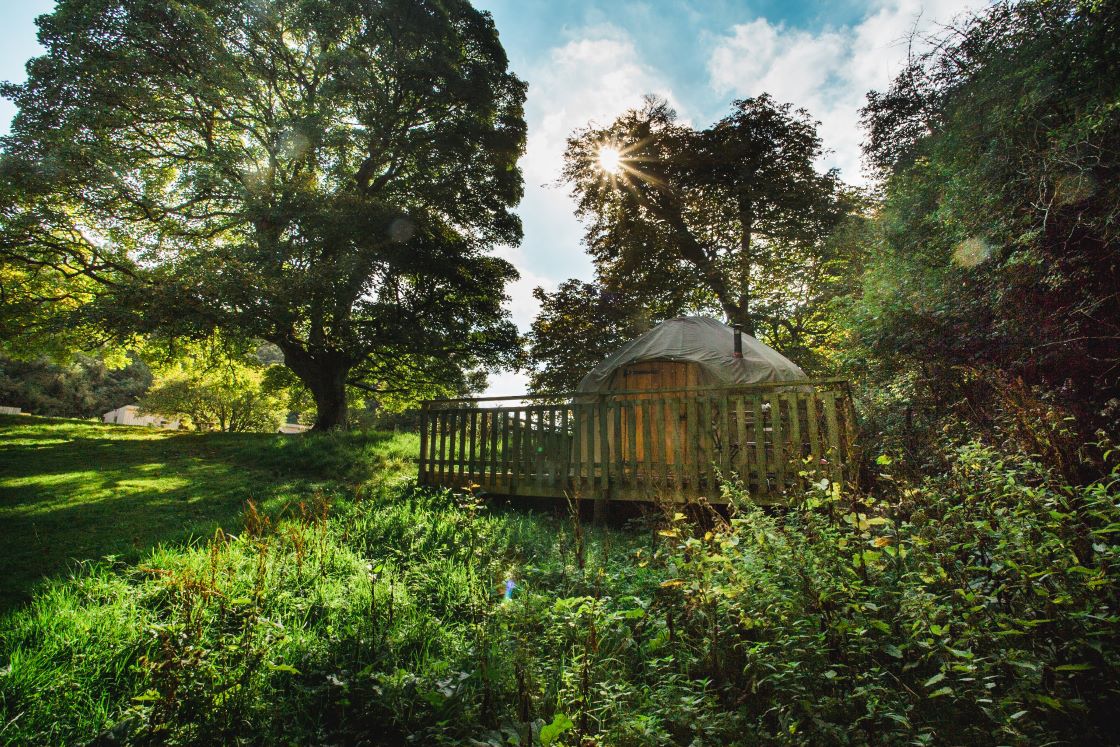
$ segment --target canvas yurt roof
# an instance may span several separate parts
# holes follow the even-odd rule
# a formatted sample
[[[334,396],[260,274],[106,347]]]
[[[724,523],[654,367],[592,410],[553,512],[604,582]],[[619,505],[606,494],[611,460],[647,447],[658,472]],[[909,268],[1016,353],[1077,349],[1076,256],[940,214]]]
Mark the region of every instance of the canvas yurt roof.
[[[612,374],[621,367],[636,363],[656,361],[691,362],[698,366],[702,386],[731,386],[769,382],[802,380],[808,378],[798,366],[771,348],[749,335],[742,334],[742,358],[734,358],[734,332],[731,327],[709,317],[678,317],[666,321],[627,343],[591,370],[580,382],[578,392],[595,393],[610,391]]]

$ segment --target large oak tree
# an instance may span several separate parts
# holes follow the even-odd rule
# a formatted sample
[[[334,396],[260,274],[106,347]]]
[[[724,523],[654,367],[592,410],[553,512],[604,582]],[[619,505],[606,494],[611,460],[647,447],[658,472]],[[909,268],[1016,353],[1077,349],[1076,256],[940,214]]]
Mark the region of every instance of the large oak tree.
[[[463,0],[64,0],[38,21],[45,54],[28,63],[28,82],[1,89],[19,108],[0,163],[0,245],[4,335],[203,337],[215,331],[272,341],[316,398],[318,429],[345,424],[347,384],[375,392],[405,389],[423,394],[463,385],[472,371],[514,360],[517,332],[501,308],[504,285],[517,275],[509,264],[486,254],[494,244],[519,242],[522,227],[511,211],[523,192],[517,160],[525,145],[524,84],[511,73],[491,18]]]

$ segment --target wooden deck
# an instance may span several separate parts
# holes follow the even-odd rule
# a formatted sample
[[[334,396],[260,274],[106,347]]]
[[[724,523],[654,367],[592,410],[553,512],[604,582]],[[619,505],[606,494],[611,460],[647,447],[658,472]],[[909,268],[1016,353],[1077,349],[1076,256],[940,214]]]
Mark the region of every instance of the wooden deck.
[[[847,479],[854,460],[854,420],[848,383],[842,379],[730,388],[689,387],[653,392],[646,390],[615,391],[608,394],[438,400],[423,403],[419,479],[422,484],[461,488],[474,487],[495,495],[620,500],[691,500],[701,497],[720,504],[720,479],[739,479],[758,503],[784,504],[811,481]]]

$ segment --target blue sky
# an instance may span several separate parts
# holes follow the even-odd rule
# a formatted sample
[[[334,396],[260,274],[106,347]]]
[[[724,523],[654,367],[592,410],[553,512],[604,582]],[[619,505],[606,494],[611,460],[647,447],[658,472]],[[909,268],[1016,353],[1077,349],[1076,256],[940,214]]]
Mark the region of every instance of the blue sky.
[[[565,188],[556,185],[565,135],[591,121],[605,123],[650,92],[669,98],[683,119],[701,128],[722,116],[732,99],[765,92],[808,109],[821,123],[820,133],[830,153],[819,166],[839,168],[847,182],[861,183],[858,112],[867,90],[884,88],[905,60],[909,33],[935,30],[961,12],[984,6],[985,0],[837,0],[815,3],[774,0],[476,0],[476,5],[492,13],[515,72],[530,84],[526,110],[530,138],[523,164],[527,194],[519,209],[526,234],[520,247],[504,247],[499,252],[516,265],[523,277],[509,289],[513,317],[524,330],[537,311],[530,292],[537,286],[552,288],[567,277],[591,278],[591,267],[580,244],[582,233]],[[22,80],[26,60],[37,52],[33,19],[54,6],[52,0],[0,0],[0,80]],[[524,391],[524,376],[508,373],[492,377],[490,394],[512,394]],[[0,99],[0,132],[6,132],[14,109]]]

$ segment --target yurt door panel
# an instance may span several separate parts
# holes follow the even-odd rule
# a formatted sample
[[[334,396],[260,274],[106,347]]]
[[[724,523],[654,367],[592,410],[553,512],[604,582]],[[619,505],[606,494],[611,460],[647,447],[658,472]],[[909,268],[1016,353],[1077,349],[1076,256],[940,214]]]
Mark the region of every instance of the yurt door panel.
[[[620,438],[616,441],[623,449],[622,462],[632,464],[635,472],[658,472],[658,462],[668,465],[687,463],[692,459],[688,429],[687,412],[682,399],[678,417],[668,420],[663,415],[647,425],[646,418],[653,418],[652,410],[641,406],[641,400],[664,401],[667,392],[701,385],[698,367],[694,363],[671,361],[649,361],[621,367],[614,375],[611,388],[616,391],[640,392],[623,395],[621,399],[635,403],[627,407],[629,417],[622,418]],[[675,435],[683,448],[679,459],[675,458],[672,442]]]
[[[634,390],[656,392],[700,385],[699,368],[694,364],[685,362],[667,361],[649,361],[625,366],[615,372],[611,384],[611,390]],[[646,398],[650,395],[633,395],[637,398]]]

